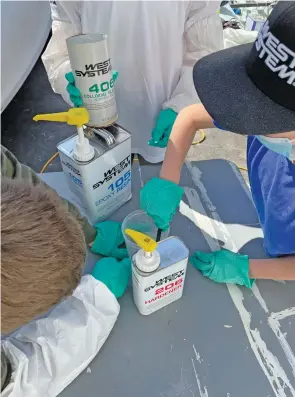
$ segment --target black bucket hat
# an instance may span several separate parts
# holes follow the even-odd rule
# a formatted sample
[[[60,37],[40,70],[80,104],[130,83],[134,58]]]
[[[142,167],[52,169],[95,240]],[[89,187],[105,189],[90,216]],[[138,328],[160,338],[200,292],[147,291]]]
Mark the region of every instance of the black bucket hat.
[[[254,45],[250,44],[242,45],[220,51],[207,56],[198,61],[194,67],[193,74],[194,84],[200,99],[207,111],[221,128],[240,134],[260,135],[284,132],[295,130],[295,1],[280,1],[275,7],[261,29]]]

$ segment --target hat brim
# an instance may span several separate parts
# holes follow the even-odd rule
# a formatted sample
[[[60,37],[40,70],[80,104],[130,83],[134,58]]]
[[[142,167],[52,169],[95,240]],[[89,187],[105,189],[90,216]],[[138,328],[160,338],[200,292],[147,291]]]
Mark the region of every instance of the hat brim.
[[[256,87],[247,74],[246,67],[246,60],[253,44],[246,44],[220,51],[207,56],[198,61],[194,67],[193,74],[194,84],[199,97],[202,103],[212,118],[223,128],[229,131],[240,134],[253,135],[260,135],[284,132],[295,130],[295,112],[277,104]]]

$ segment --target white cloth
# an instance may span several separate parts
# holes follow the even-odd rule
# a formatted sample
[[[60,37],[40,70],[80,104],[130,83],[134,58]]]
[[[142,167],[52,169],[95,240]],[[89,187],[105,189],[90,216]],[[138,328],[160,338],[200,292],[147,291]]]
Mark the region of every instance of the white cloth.
[[[65,39],[73,34],[100,32],[108,34],[112,67],[120,73],[115,85],[119,117],[118,123],[132,134],[132,152],[140,154],[149,162],[159,162],[163,160],[164,149],[147,146],[161,108],[171,108],[178,113],[184,106],[199,102],[192,79],[192,68],[197,60],[210,53],[223,48],[221,20],[218,15],[219,1],[127,1],[59,1],[52,3],[53,35],[42,58],[53,90],[62,95],[67,102],[71,104],[66,89],[67,83],[63,75],[71,70]]]
[[[249,31],[242,29],[225,28],[223,32],[224,40],[224,47],[227,48],[233,47],[237,45],[252,43],[256,40],[258,33],[257,31]]]
[[[113,327],[119,313],[120,307],[115,297],[104,284],[94,278],[90,274],[82,277],[81,282],[72,295],[53,309],[47,317],[33,321],[21,328],[5,340],[2,344],[5,354],[12,365],[13,372],[12,381],[1,394],[2,397],[55,397],[83,371],[97,354],[107,338]]]

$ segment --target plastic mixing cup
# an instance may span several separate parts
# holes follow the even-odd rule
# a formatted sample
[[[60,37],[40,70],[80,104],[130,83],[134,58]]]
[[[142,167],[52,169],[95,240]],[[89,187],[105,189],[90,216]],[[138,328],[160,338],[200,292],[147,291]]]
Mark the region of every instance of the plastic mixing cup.
[[[141,248],[125,233],[125,229],[131,229],[145,234],[149,236],[153,239],[156,240],[158,230],[154,223],[153,219],[147,215],[143,210],[138,210],[129,214],[124,220],[122,224],[122,231],[125,241],[127,250],[130,258]],[[166,231],[162,231],[160,240],[166,239],[169,235],[169,229]]]

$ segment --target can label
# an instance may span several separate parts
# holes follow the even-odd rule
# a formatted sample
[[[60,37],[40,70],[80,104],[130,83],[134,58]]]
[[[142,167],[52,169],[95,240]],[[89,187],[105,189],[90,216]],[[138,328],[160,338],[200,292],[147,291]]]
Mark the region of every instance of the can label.
[[[106,35],[100,34],[84,34],[70,37],[66,40],[72,69],[75,77],[75,84],[81,93],[83,104],[89,114],[89,121],[88,125],[98,127],[103,127],[113,124],[118,118],[116,106],[114,84],[111,61],[108,51],[107,44],[107,39]]]
[[[115,98],[114,85],[111,68],[110,59],[94,64],[85,64],[84,70],[75,70],[76,87],[80,90],[84,106],[88,110],[90,118],[89,121],[89,125],[96,126],[106,126],[113,123],[117,120],[117,114]]]
[[[72,199],[77,206],[83,209],[85,214],[91,223],[95,223],[104,220],[131,198],[131,138],[128,139],[106,153],[102,156],[97,158],[86,164],[78,164],[72,157],[73,150],[75,143],[75,138],[70,138],[58,147],[63,168],[64,173],[67,179],[70,189],[73,194]]]
[[[132,275],[133,283],[133,291],[134,301],[140,313],[144,315],[148,315],[177,300],[182,296],[187,264],[187,258],[156,272],[149,276],[142,276],[137,272],[135,264],[133,262],[133,271]]]

